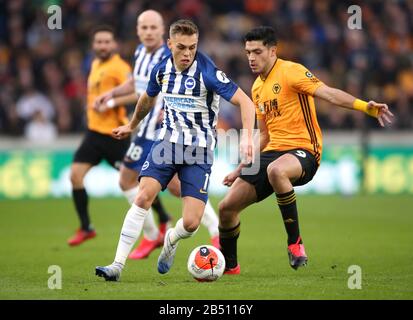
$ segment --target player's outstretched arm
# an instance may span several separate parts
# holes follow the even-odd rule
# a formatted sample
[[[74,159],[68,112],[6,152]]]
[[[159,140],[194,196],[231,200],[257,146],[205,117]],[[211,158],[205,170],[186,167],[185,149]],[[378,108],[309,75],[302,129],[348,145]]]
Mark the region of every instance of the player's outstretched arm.
[[[135,129],[139,123],[149,112],[155,104],[156,97],[150,97],[145,91],[140,97],[136,105],[133,116],[129,123],[125,125],[112,130],[112,136],[117,139],[123,139],[129,136]]]
[[[134,92],[133,93],[126,95],[118,96],[112,99],[114,100],[113,103],[115,107],[118,106],[128,104],[132,104],[132,103],[136,104],[139,97],[139,95]]]
[[[393,116],[388,107],[387,104],[379,103],[372,101],[366,102],[356,98],[353,96],[339,89],[329,87],[323,84],[314,92],[314,96],[318,97],[331,103],[348,109],[353,109],[362,111],[369,115],[378,119],[379,124],[383,127],[387,124],[391,124],[391,119]]]
[[[242,129],[240,147],[240,155],[243,163],[250,163],[253,158],[253,141],[252,137],[255,121],[255,107],[253,103],[249,97],[245,93],[242,89],[238,88],[229,102],[240,107],[242,124],[243,125]]]
[[[116,107],[116,106],[134,102],[131,95],[135,95],[134,88],[133,78],[131,77],[121,84],[110,90],[97,97],[94,102],[94,109],[100,112],[103,112],[110,108]],[[128,101],[123,99],[124,95],[128,97]],[[137,99],[135,96],[135,101]]]

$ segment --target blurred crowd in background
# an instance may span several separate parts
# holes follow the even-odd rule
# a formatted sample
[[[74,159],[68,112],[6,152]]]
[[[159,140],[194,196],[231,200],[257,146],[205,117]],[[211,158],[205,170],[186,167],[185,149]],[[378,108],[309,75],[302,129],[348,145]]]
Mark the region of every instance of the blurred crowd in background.
[[[396,117],[391,129],[413,129],[413,18],[413,0],[400,1],[266,0],[110,0],[16,0],[10,1],[0,0],[0,135],[23,136],[35,140],[82,132],[86,128],[85,109],[87,77],[93,56],[89,35],[94,26],[103,23],[113,25],[117,32],[120,54],[133,65],[133,54],[138,42],[135,28],[137,14],[146,9],[157,9],[164,15],[166,27],[177,18],[191,18],[200,26],[200,49],[212,56],[216,64],[223,70],[248,93],[255,78],[250,72],[243,47],[243,36],[251,28],[258,25],[270,25],[276,27],[279,35],[278,56],[284,59],[296,61],[303,64],[328,85],[337,87],[365,100],[371,99],[388,104]],[[318,118],[322,129],[333,129],[346,130],[379,128],[376,122],[359,112],[352,112],[318,101]],[[238,110],[223,101],[219,121],[220,128],[241,127]],[[59,5],[62,9],[62,30],[49,30],[47,23],[49,16],[46,9],[51,5]],[[362,10],[362,30],[349,30],[347,23],[350,15],[347,10],[351,4],[358,4]]]

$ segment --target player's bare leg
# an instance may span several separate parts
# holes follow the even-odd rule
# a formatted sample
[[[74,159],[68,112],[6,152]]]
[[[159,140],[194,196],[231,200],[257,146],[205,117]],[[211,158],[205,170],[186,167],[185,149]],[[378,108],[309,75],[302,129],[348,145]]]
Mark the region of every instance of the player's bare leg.
[[[144,177],[141,179],[139,191],[133,204],[127,213],[123,224],[114,262],[112,264],[105,267],[96,267],[96,275],[103,277],[108,281],[118,281],[120,277],[121,272],[125,265],[128,256],[136,241],[140,235],[144,222],[152,203],[156,196],[161,190],[161,185],[156,179],[149,177]]]
[[[178,220],[174,228],[169,229],[166,234],[163,248],[158,260],[158,272],[163,274],[168,272],[172,266],[176,252],[179,240],[188,238],[194,235],[198,229],[205,209],[205,202],[199,199],[185,195],[183,198],[183,211],[182,218]]]
[[[276,193],[285,193],[291,191],[293,188],[292,182],[293,182],[300,178],[302,171],[302,167],[298,159],[294,155],[290,154],[285,154],[280,157],[272,162],[268,165],[267,170],[268,178]]]
[[[132,204],[134,201],[138,192],[138,184],[139,186],[138,179],[139,175],[138,174],[135,170],[129,168],[122,164],[120,170],[119,175],[119,185],[123,193],[129,204]]]
[[[210,241],[213,246],[219,249],[220,249],[219,234],[219,220],[217,215],[212,205],[208,199],[207,204],[206,202],[205,207],[204,213],[201,220],[201,224],[206,227],[209,233],[210,237]]]
[[[88,209],[88,196],[86,190],[84,186],[84,179],[89,170],[94,166],[89,163],[84,163],[74,162],[71,167],[70,179],[72,186],[72,195],[76,210],[80,221],[81,227],[76,231],[75,235],[68,240],[68,244],[72,246],[78,245],[82,243],[88,239],[94,238],[96,234],[91,225],[90,220]]]
[[[159,241],[162,246],[166,232],[167,229],[171,226],[172,222],[172,217],[167,211],[164,207],[162,202],[161,201],[161,197],[158,195],[152,204],[152,209],[153,209],[157,212],[159,219],[159,235],[160,233],[159,240]],[[170,183],[176,178],[177,180],[176,175],[172,179]],[[169,189],[169,184],[168,187]]]
[[[217,215],[209,200],[205,203],[205,208],[203,216],[201,222],[201,224],[207,228],[210,236],[210,240],[212,245],[218,248],[220,247],[219,244],[218,216]],[[177,173],[170,182],[167,187],[170,193],[176,197],[180,197],[181,186],[179,178],[178,178]]]
[[[177,174],[175,174],[169,183],[167,187],[168,191],[174,196],[178,198],[180,198],[181,194],[181,188],[180,181]]]
[[[283,219],[288,236],[288,254],[291,267],[295,269],[306,264],[308,260],[300,234],[299,229],[298,214],[297,209],[296,198],[292,183],[301,177],[302,173],[302,167],[298,159],[293,154],[285,154],[268,165],[267,172],[268,178],[275,191],[278,203]]]
[[[226,264],[226,274],[240,274],[240,267],[237,260],[237,242],[240,232],[240,212],[247,207],[255,202],[257,198],[254,186],[240,178],[237,178],[222,201],[219,203],[219,231],[221,250],[225,256]]]

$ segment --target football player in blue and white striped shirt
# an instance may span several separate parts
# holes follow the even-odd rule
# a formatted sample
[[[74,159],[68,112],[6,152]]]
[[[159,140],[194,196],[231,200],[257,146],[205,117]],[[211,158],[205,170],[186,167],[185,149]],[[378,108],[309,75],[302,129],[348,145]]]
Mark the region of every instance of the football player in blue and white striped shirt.
[[[137,18],[137,34],[141,43],[136,49],[134,56],[135,60],[133,75],[128,81],[97,98],[95,107],[100,110],[126,103],[136,103],[137,97],[144,93],[148,84],[150,74],[154,66],[170,53],[169,49],[163,41],[164,29],[163,18],[159,12],[152,10],[148,10],[141,13]],[[140,124],[137,133],[126,154],[120,170],[120,178],[119,183],[122,190],[129,203],[132,204],[138,192],[138,176],[155,139],[159,133],[161,112],[164,100],[159,96],[154,107]],[[155,223],[151,210],[148,214],[143,227],[143,239],[137,248],[128,257],[132,259],[140,259],[148,257],[153,250],[162,245],[168,222],[170,218],[163,206],[159,197],[157,197],[151,207],[158,213],[160,222],[159,230]],[[207,202],[202,223],[208,230],[213,245],[219,246],[218,225],[218,218],[211,204]],[[169,191],[176,196],[180,197],[180,184],[176,175],[168,186]]]
[[[167,231],[162,251],[158,259],[158,272],[167,273],[172,266],[179,240],[192,236],[198,230],[208,196],[207,192],[216,138],[215,128],[217,120],[219,96],[240,107],[243,126],[246,132],[241,139],[240,148],[241,156],[248,164],[252,158],[252,134],[255,118],[255,108],[253,103],[243,91],[220,71],[207,56],[197,51],[198,37],[197,25],[188,20],[180,20],[170,25],[168,45],[172,53],[153,68],[147,89],[140,97],[132,119],[129,124],[113,130],[113,136],[120,139],[127,137],[153,107],[157,96],[162,92],[165,104],[164,120],[159,138],[154,144],[141,170],[139,192],[125,218],[114,262],[107,267],[96,267],[96,274],[111,282],[118,280],[134,242],[140,235],[145,218],[152,203],[158,193],[165,188],[177,172],[181,183],[181,193],[183,204],[182,218],[178,220],[175,226]]]

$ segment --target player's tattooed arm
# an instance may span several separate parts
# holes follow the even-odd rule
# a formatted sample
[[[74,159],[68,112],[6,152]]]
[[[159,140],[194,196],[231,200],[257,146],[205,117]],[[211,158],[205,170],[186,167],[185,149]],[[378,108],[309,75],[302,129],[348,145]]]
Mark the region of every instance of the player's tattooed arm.
[[[156,97],[152,97],[148,96],[145,91],[140,97],[135,108],[133,116],[131,120],[128,124],[124,125],[112,130],[112,137],[119,139],[123,139],[127,137],[135,130],[137,126],[140,122],[149,112],[155,104]]]
[[[140,97],[135,108],[135,110],[132,118],[129,124],[132,130],[136,128],[140,121],[144,119],[146,115],[150,112],[155,103],[156,97],[149,97],[145,91]]]

